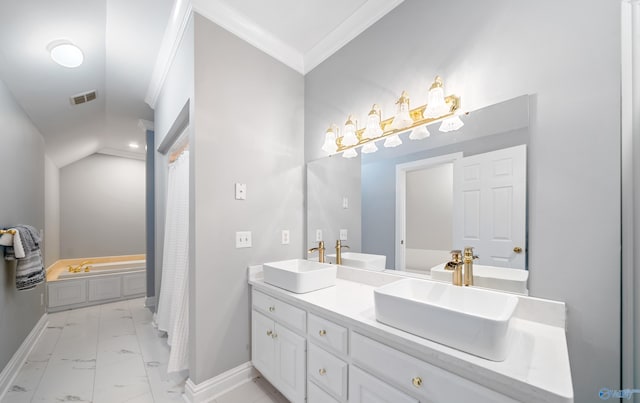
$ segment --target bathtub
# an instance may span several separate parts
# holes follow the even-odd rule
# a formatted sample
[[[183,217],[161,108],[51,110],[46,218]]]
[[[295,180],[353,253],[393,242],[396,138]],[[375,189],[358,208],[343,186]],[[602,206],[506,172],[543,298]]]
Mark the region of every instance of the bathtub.
[[[146,260],[130,260],[126,261],[89,263],[90,272],[83,271],[76,273],[68,272],[67,266],[58,269],[54,276],[48,276],[47,284],[48,298],[48,311],[53,312],[110,302],[140,297],[146,295]]]

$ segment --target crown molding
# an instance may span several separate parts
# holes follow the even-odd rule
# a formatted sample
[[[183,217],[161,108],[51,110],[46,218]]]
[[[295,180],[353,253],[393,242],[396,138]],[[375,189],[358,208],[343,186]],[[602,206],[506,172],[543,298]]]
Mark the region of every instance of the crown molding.
[[[95,153],[100,154],[114,156],[124,158],[140,160],[142,161],[146,160],[146,154],[143,152],[139,152],[129,151],[111,148],[102,148]]]
[[[239,37],[254,46],[302,74],[304,74],[304,59],[302,54],[298,51],[277,38],[273,35],[225,4],[217,0],[193,0],[193,11],[197,12],[206,18]]]
[[[322,40],[304,55],[304,74],[309,72],[363,32],[396,7],[401,4],[404,0],[368,0],[355,12],[345,20]]]

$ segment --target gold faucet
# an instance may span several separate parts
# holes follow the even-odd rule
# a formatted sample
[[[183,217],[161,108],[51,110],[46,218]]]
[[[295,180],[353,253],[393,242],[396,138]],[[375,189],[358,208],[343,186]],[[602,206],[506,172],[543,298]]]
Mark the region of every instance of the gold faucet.
[[[88,260],[80,263],[79,265],[75,266],[69,265],[68,268],[68,272],[74,273],[78,273],[82,271],[86,272],[90,272],[90,268],[92,268],[88,265],[92,262]]]
[[[463,277],[462,270],[463,266],[462,253],[460,250],[452,250],[451,252],[452,256],[452,260],[445,264],[445,269],[454,271],[452,278],[452,284],[456,286],[463,286]]]
[[[318,260],[321,264],[325,262],[325,250],[324,241],[319,241],[318,247],[312,248],[308,250],[309,255],[310,254],[316,251],[318,252]]]
[[[349,249],[349,246],[341,244],[341,240],[337,240],[336,243],[335,250],[336,248],[336,260],[335,264],[339,265],[342,264],[342,260],[341,251],[344,247],[345,248]]]
[[[464,285],[469,286],[473,285],[473,260],[479,258],[473,254],[473,247],[465,247],[464,252],[464,256],[463,260],[464,266]]]

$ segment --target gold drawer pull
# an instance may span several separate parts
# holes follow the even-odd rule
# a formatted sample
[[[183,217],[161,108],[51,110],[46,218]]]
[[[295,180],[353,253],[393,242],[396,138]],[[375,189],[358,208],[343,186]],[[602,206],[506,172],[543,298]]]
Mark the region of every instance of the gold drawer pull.
[[[272,306],[268,308],[270,312],[274,312],[275,310],[275,306]]]
[[[517,247],[517,246],[513,248],[513,252],[517,253],[518,254],[522,252],[524,250],[520,247]]]
[[[423,380],[419,377],[414,377],[412,380],[413,385],[418,388],[420,388],[422,385]]]
[[[266,336],[272,336],[273,332],[272,330],[267,330],[266,334],[268,335]]]
[[[326,330],[322,329],[324,330],[320,330],[319,333],[320,336],[325,336],[327,334]]]
[[[319,370],[319,374],[323,376],[325,375],[327,371],[323,368],[322,368],[320,369]]]

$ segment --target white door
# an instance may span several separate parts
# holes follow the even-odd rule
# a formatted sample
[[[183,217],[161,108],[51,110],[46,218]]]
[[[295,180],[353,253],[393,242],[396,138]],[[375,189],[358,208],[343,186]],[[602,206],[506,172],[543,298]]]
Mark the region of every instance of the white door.
[[[286,397],[294,403],[304,403],[305,399],[306,375],[306,340],[276,323],[274,337],[276,342],[275,351],[276,359],[275,359],[277,383],[275,385],[283,394]]]
[[[526,145],[513,147],[463,158],[454,162],[454,182],[453,215],[454,226],[453,237],[454,248],[459,249],[468,246],[474,247],[474,251],[479,257],[476,263],[486,265],[525,269],[526,258]]]
[[[275,343],[273,338],[274,326],[274,322],[270,319],[254,310],[252,312],[252,362],[255,368],[262,373],[263,376],[272,382],[275,382],[274,361],[275,363]]]
[[[403,393],[374,377],[356,367],[351,364],[349,375],[349,402],[358,403],[419,403],[418,400]]]

